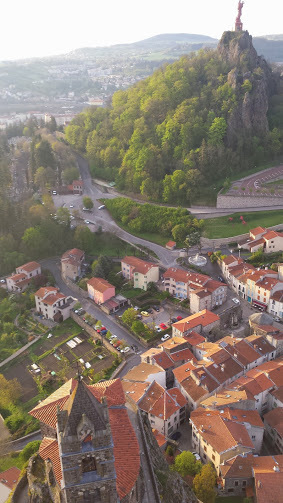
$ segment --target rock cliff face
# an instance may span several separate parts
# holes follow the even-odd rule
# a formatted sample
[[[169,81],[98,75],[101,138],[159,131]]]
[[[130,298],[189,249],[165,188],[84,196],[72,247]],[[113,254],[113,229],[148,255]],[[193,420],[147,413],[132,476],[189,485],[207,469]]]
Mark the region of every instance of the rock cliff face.
[[[222,59],[232,68],[228,75],[228,82],[235,91],[236,95],[236,103],[234,108],[231,112],[228,122],[227,135],[227,145],[233,148],[237,143],[237,131],[244,131],[246,137],[266,135],[269,129],[267,116],[269,99],[276,91],[278,83],[271,69],[263,57],[258,55],[252,43],[252,38],[247,31],[243,32],[224,32],[217,50]]]
[[[150,451],[150,456],[152,461],[155,474],[158,481],[158,488],[161,499],[163,503],[197,503],[198,500],[193,492],[178,473],[170,471],[169,466],[164,457],[160,449],[154,436],[146,414],[142,414],[143,425],[147,441]]]

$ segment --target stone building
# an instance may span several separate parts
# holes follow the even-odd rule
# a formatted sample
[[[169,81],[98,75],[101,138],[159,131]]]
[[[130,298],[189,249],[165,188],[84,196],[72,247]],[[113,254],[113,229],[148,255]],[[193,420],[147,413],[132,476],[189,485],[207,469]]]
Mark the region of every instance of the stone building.
[[[69,503],[137,503],[142,500],[142,484],[140,476],[140,466],[139,445],[125,406],[125,398],[120,380],[105,381],[94,385],[86,385],[79,376],[78,382],[72,379],[33,409],[30,413],[40,420],[43,439],[39,451],[39,455],[45,462],[45,467],[48,477],[51,494],[57,494],[53,501],[57,503],[60,494],[60,502]]]

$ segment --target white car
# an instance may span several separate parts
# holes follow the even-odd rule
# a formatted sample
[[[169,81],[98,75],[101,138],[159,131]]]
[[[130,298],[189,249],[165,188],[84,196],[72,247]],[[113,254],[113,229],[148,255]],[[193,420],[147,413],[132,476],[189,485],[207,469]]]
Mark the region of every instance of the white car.
[[[70,208],[74,208],[74,205],[70,204],[69,208],[70,206]]]
[[[117,335],[112,335],[109,340],[114,342],[114,340],[118,338]]]
[[[89,220],[85,220],[83,221],[87,224],[90,224],[90,221]]]
[[[134,308],[135,311],[138,311],[139,309],[138,305],[137,307],[136,305]]]
[[[5,279],[1,279],[0,282],[2,283],[6,283],[6,280]]]
[[[156,324],[155,329],[155,330],[158,334],[159,333],[163,330],[158,326]]]
[[[121,349],[121,353],[128,353],[126,352],[130,351],[130,347],[126,346],[128,347],[126,347],[123,349]]]
[[[165,334],[161,339],[162,342],[164,342],[170,338],[170,335],[169,334]]]
[[[240,304],[240,303],[239,299],[235,298],[232,298],[232,301],[236,304]]]
[[[100,210],[105,209],[105,205],[102,205],[97,208]]]
[[[194,452],[192,452],[192,453],[198,462],[199,460],[200,462],[201,458],[198,453]]]

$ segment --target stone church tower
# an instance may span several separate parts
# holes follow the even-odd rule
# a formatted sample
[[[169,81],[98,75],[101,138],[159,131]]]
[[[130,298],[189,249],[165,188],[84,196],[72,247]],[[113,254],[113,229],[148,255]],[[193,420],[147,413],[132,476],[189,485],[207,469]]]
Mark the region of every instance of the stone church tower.
[[[57,436],[62,469],[62,478],[61,487],[62,495],[66,503],[113,503],[119,501],[116,489],[116,475],[114,462],[113,443],[106,401],[104,398],[102,403],[98,402],[83,382],[79,381],[77,388],[73,392],[64,409],[57,411]]]

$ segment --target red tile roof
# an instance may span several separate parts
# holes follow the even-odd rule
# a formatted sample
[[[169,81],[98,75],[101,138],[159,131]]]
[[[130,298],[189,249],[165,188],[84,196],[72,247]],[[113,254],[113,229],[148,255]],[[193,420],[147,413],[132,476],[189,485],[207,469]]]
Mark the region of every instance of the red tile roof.
[[[181,282],[185,283],[194,284],[198,286],[203,286],[210,278],[209,276],[197,273],[193,273],[179,268],[174,267],[170,267],[163,275],[163,278],[169,278],[174,280],[177,282]]]
[[[273,230],[269,230],[271,231],[266,232],[263,237],[264,237],[265,240],[269,240],[273,239],[277,237],[283,237],[283,234],[275,231]]]
[[[160,448],[164,446],[167,442],[166,437],[157,430],[156,429],[152,429],[152,432]]]
[[[265,241],[263,237],[257,240],[251,241],[249,244],[248,242],[248,247],[251,249],[262,244],[265,244]]]
[[[113,288],[115,289],[115,287],[107,281],[105,279],[97,277],[93,277],[87,281],[87,285],[89,285],[95,290],[101,293],[103,293],[107,291],[108,289]]]
[[[280,436],[283,436],[283,407],[276,407],[263,416],[265,422],[278,432]]]
[[[251,450],[255,449],[254,448],[253,444],[244,425],[241,424],[234,421],[231,421],[217,415],[210,414],[210,411],[204,411],[204,413],[200,415],[198,411],[192,411],[190,417],[191,422],[195,425],[199,432],[199,435],[203,437],[218,453],[222,453],[238,446],[242,446]]]
[[[121,263],[124,263],[129,265],[133,267],[134,268],[134,272],[138,272],[142,274],[147,274],[147,273],[150,269],[154,267],[158,267],[158,265],[154,263],[144,261],[136,257],[130,256],[125,256],[121,261]]]
[[[264,277],[262,280],[258,281],[256,285],[258,288],[262,288],[265,290],[271,291],[274,287],[275,285],[279,283],[279,282],[280,281],[275,278],[268,277]]]
[[[49,286],[50,287],[41,287],[36,293],[35,291],[35,295],[42,299],[48,294],[55,293],[53,292],[58,292],[59,290],[58,288]]]
[[[251,454],[247,454],[246,456],[241,456],[239,455],[227,461],[219,467],[223,478],[253,478],[253,467],[255,471],[261,471],[267,473],[274,473],[274,466],[277,465],[282,472],[283,468],[283,455],[263,456],[255,456]],[[265,503],[269,502],[269,500],[266,500]]]
[[[254,479],[255,484],[256,500],[257,503],[282,503],[283,472],[279,472],[267,473],[255,472]]]
[[[266,231],[266,229],[260,226],[259,226],[255,228],[250,230],[250,234],[253,234],[255,236],[259,234],[261,234]]]
[[[140,401],[138,402],[139,408],[163,420],[169,419],[173,414],[186,405],[186,400],[178,388],[171,388],[170,390],[166,390],[160,385],[154,381]]]
[[[186,335],[184,335],[184,337],[188,343],[192,346],[196,346],[206,341],[206,338],[200,334],[194,331],[193,331]]]
[[[190,374],[191,370],[195,369],[196,366],[192,363],[190,361],[180,366],[173,370],[173,373],[175,378],[178,383],[181,383],[190,376]]]
[[[197,359],[194,356],[190,349],[186,348],[184,349],[182,349],[173,353],[171,351],[170,356],[170,358],[175,362],[185,360],[189,361],[190,360],[196,363],[197,363]]]
[[[109,407],[109,417],[114,447],[115,468],[117,477],[116,481],[117,491],[120,499],[124,498],[131,490],[135,484],[139,474],[140,464],[139,444],[136,435],[129,418],[126,408],[121,408]]]
[[[193,330],[196,327],[200,325],[203,327],[205,327],[216,321],[219,321],[220,319],[218,315],[206,309],[202,311],[201,311],[173,324],[172,326],[182,332],[185,332],[191,329]]]
[[[76,248],[69,250],[64,253],[61,258],[61,261],[70,263],[71,264],[75,266],[76,266],[80,265],[82,260],[84,256],[84,252],[83,251]]]
[[[169,241],[166,243],[166,247],[175,247],[176,246],[176,242],[174,241]]]
[[[165,370],[170,369],[168,368],[174,367],[174,364],[172,358],[164,351],[159,351],[161,352],[152,356],[153,363],[157,364]]]
[[[0,482],[6,486],[10,489],[13,489],[14,485],[16,484],[18,479],[21,472],[21,470],[16,467],[12,467],[8,469],[7,470],[0,473]]]
[[[20,269],[26,271],[28,273],[29,273],[41,267],[40,264],[34,261],[32,261],[20,266],[15,270]]]
[[[244,262],[243,259],[239,258],[236,256],[232,254],[227,256],[223,259],[223,263],[226,265],[229,265],[235,262],[239,263]]]
[[[39,452],[42,459],[46,460],[50,459],[52,463],[54,474],[59,486],[61,485],[60,482],[62,479],[62,472],[60,459],[58,442],[55,438],[44,437],[40,445]]]

